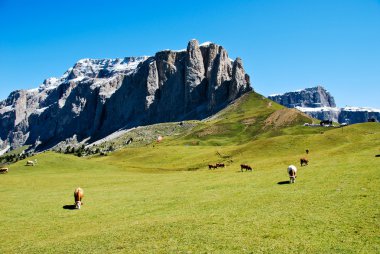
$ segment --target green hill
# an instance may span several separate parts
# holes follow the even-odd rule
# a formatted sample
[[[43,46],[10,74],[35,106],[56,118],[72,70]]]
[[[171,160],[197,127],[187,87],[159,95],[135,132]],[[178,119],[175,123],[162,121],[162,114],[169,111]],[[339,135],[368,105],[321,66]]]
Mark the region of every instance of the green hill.
[[[10,166],[10,172],[0,176],[0,226],[4,240],[0,245],[0,253],[295,253],[380,253],[379,222],[379,210],[380,158],[374,156],[380,153],[380,123],[357,124],[341,128],[307,127],[302,123],[314,121],[298,111],[286,109],[254,92],[246,95],[212,118],[202,121],[193,121],[183,129],[177,122],[141,128],[125,135],[146,135],[150,137],[105,156],[79,157],[51,152],[42,153],[36,156],[39,163],[33,167],[25,167],[25,161],[20,161]],[[73,203],[73,190],[80,185],[85,191],[84,205],[81,210],[68,210]],[[291,164],[296,165],[299,170],[296,184],[287,184],[286,167]],[[214,170],[208,170],[207,164],[224,162],[227,167]],[[254,168],[253,172],[240,172],[240,163],[247,163]],[[299,168],[299,158],[306,156],[310,161],[309,166]],[[123,144],[126,136],[110,142]],[[164,135],[163,141],[158,143],[154,138],[158,135]],[[310,150],[309,155],[304,154],[306,149]]]

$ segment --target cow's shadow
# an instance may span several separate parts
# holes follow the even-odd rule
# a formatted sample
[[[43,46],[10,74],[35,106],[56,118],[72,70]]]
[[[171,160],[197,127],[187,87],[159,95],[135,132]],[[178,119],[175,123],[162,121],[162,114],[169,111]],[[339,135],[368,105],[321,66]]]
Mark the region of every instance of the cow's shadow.
[[[290,181],[281,181],[277,183],[278,185],[289,184],[290,184]]]
[[[75,210],[76,208],[76,206],[74,205],[65,205],[61,208],[68,210]]]

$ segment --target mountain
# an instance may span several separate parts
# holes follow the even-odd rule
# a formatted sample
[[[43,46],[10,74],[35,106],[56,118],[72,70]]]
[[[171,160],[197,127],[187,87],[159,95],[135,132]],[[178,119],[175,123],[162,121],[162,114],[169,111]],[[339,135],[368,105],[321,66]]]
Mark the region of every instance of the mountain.
[[[312,131],[319,131],[314,128],[303,128],[304,123],[312,123],[313,119],[309,116],[295,109],[286,108],[273,102],[261,95],[252,91],[246,93],[231,103],[225,108],[208,118],[201,120],[196,120],[176,122],[159,123],[130,129],[117,131],[86,146],[84,150],[78,152],[81,145],[74,143],[62,142],[54,147],[53,150],[59,152],[67,152],[68,144],[72,149],[74,146],[77,152],[73,151],[76,155],[83,156],[94,154],[98,149],[98,153],[119,150],[125,148],[145,148],[149,145],[156,144],[159,136],[163,137],[163,143],[179,146],[220,146],[229,145],[246,144],[254,140],[263,139],[283,135],[298,134],[300,126],[309,133]]]
[[[251,90],[249,77],[245,72],[241,58],[230,59],[226,50],[221,46],[209,42],[199,45],[198,40],[191,40],[188,44],[187,49],[177,51],[171,50],[163,50],[150,57],[129,57],[118,59],[83,59],[79,61],[59,78],[50,78],[44,81],[38,88],[29,90],[20,90],[12,92],[6,100],[0,102],[0,149],[15,148],[25,145],[31,145],[40,150],[51,147],[64,140],[74,138],[80,141],[95,141],[120,129],[126,129],[142,125],[191,119],[203,119],[217,112],[243,94]]]
[[[280,104],[289,108],[300,107],[309,107],[313,108],[324,107],[336,107],[334,98],[330,94],[327,90],[320,86],[309,88],[293,92],[289,92],[282,94],[276,94],[268,96],[268,98]]]
[[[322,120],[330,120],[341,123],[351,123],[349,124],[365,122],[370,120],[375,121],[380,121],[380,109],[377,109],[365,107],[348,107],[340,108],[336,107],[334,98],[327,90],[320,86],[311,88],[307,88],[303,90],[299,90],[294,92],[288,92],[284,94],[276,94],[268,96],[268,98],[280,104],[289,108],[296,108],[314,118]]]

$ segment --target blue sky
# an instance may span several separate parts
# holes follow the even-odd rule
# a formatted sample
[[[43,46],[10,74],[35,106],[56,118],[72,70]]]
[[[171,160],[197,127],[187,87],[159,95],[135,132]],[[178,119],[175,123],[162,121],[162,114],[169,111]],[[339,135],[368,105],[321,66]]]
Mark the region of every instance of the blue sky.
[[[331,92],[339,106],[367,106],[380,108],[380,0],[296,0],[184,1],[100,1],[94,0],[34,1],[0,0],[0,99],[6,98],[11,91],[18,89],[27,89],[39,86],[45,78],[60,76],[80,58],[112,58],[130,56],[152,55],[157,51],[164,49],[184,49],[190,39],[195,38],[201,42],[212,41],[225,47],[231,58],[240,56],[243,60],[246,71],[251,76],[252,86],[256,91],[264,95],[286,92],[317,85],[322,85]]]

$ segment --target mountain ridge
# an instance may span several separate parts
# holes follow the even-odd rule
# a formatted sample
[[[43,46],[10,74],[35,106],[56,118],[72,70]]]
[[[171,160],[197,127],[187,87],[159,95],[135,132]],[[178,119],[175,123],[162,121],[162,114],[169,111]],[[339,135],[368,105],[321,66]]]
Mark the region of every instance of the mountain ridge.
[[[320,107],[336,107],[335,100],[333,96],[324,88],[321,86],[315,86],[317,87],[306,88],[291,92],[287,92],[283,94],[277,94],[269,95],[268,98],[280,104],[289,108],[300,107],[309,107],[313,108]]]
[[[0,150],[8,146],[15,148],[26,144],[43,149],[53,146],[59,142],[76,135],[79,140],[90,139],[94,141],[122,128],[128,128],[161,122],[195,119],[202,119],[211,115],[223,108],[230,102],[251,90],[249,76],[245,72],[241,59],[231,60],[223,47],[214,43],[206,43],[199,45],[198,41],[192,39],[188,44],[187,49],[178,51],[170,50],[163,50],[150,57],[131,57],[112,59],[81,59],[71,68],[66,71],[62,77],[46,79],[38,88],[26,90],[18,90],[11,93],[8,98],[0,102]]]
[[[378,109],[367,107],[344,107],[342,108],[336,107],[334,98],[326,89],[321,86],[315,86],[317,87],[308,88],[282,94],[276,94],[268,96],[268,98],[280,104],[289,108],[295,108],[305,113],[314,118],[321,120],[330,120],[341,123],[360,123],[370,121],[380,121],[380,109]]]

